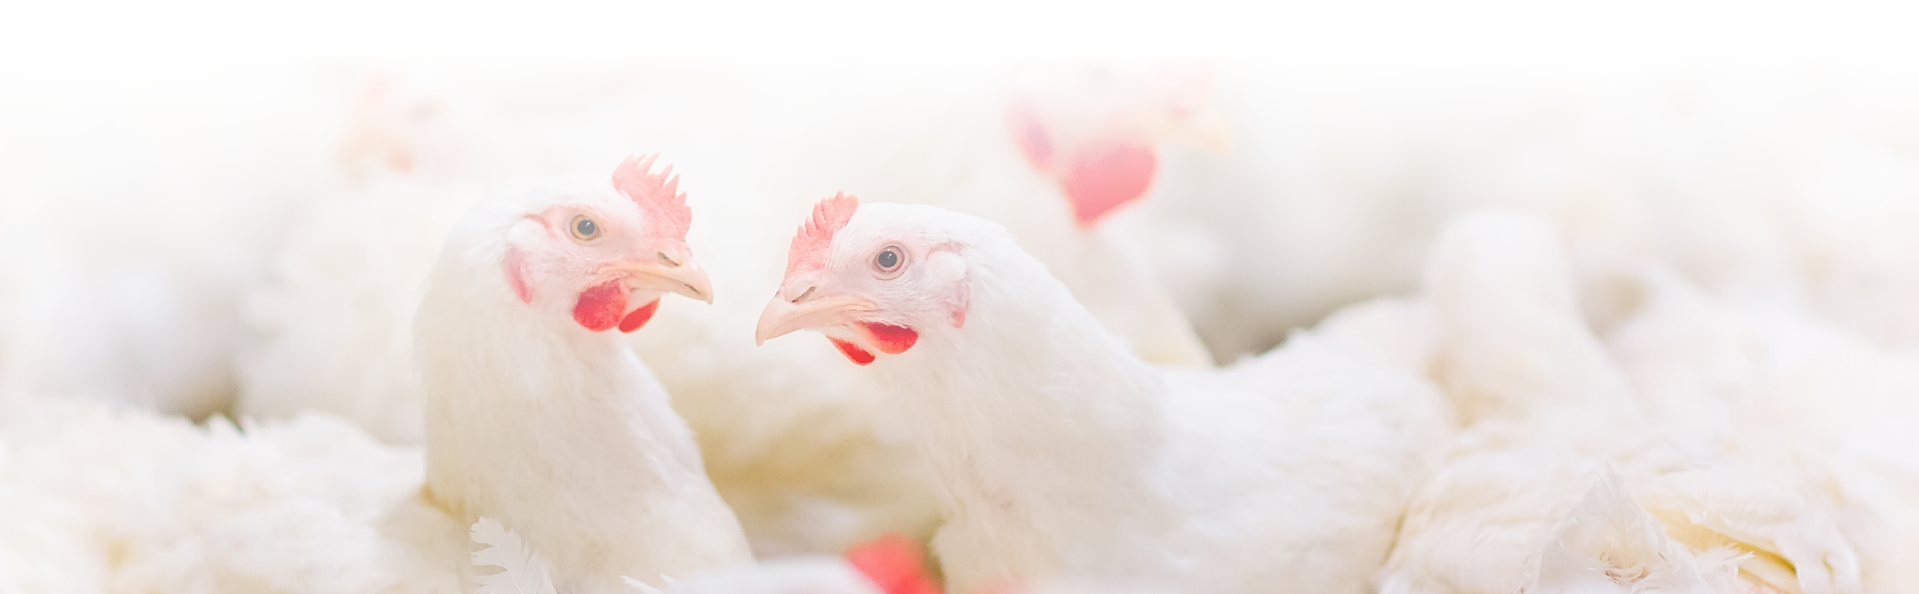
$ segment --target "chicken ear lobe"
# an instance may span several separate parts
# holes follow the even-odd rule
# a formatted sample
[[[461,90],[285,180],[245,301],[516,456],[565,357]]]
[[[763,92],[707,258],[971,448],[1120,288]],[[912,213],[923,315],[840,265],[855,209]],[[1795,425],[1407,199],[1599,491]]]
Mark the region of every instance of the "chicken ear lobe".
[[[518,299],[524,304],[531,304],[532,297],[530,286],[525,277],[526,271],[525,254],[518,249],[509,247],[505,252],[502,263],[503,273],[510,288]]]
[[[959,255],[960,247],[956,245],[943,245],[934,249],[928,263],[930,269],[929,274],[935,286],[942,287],[935,295],[938,303],[945,308],[949,321],[954,329],[963,328],[967,318],[967,311],[970,305],[970,282],[967,265]]]

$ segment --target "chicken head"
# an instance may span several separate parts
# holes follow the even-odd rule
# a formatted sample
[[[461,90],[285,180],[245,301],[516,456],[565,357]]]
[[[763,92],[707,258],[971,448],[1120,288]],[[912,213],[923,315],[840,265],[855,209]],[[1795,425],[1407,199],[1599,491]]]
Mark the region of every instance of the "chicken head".
[[[595,333],[616,327],[630,333],[645,324],[656,310],[660,299],[669,292],[712,303],[711,283],[694,259],[684,237],[690,224],[690,212],[669,167],[657,174],[650,171],[656,157],[628,158],[614,171],[613,184],[618,193],[566,196],[523,217],[508,230],[505,255],[502,262],[504,280],[522,303],[534,307],[567,311],[579,325]]]
[[[889,216],[852,220],[860,206],[856,197],[840,194],[818,203],[791,243],[787,274],[759,321],[755,337],[759,343],[801,329],[818,329],[854,364],[869,365],[881,354],[898,355],[912,348],[927,329],[964,327],[968,301],[967,266],[960,256],[963,244],[937,226],[924,224],[915,215],[939,211],[928,207],[887,204]]]

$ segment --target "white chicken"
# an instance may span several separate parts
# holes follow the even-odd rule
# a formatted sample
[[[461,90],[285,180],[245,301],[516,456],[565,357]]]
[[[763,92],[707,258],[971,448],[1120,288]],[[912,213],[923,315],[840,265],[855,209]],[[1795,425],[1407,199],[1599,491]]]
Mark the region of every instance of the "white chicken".
[[[707,239],[716,282],[727,295],[763,295],[775,289],[780,245],[792,217],[808,207],[792,189],[843,185],[980,214],[1009,225],[1020,241],[1091,305],[1102,326],[1126,340],[1131,350],[1151,362],[1186,366],[1207,365],[1211,360],[1170,298],[1126,246],[1104,230],[1105,213],[1144,196],[1155,171],[1151,155],[1161,141],[1220,142],[1197,102],[1207,89],[1178,70],[1100,74],[1074,70],[1041,84],[1015,85],[1025,118],[1008,122],[1008,92],[991,78],[999,70],[935,70],[914,75],[921,85],[886,76],[884,88],[831,86],[837,106],[817,133],[799,134],[817,157],[793,172],[773,200],[752,196],[757,188],[706,193],[717,219]],[[631,341],[675,395],[675,405],[700,436],[710,472],[762,554],[833,551],[888,531],[924,535],[934,526],[937,506],[929,474],[880,386],[827,352],[794,344],[755,349],[748,339],[759,303],[723,300],[710,310],[673,317]],[[1022,129],[1027,141],[1046,135],[1063,161],[1082,158],[1075,153],[1113,151],[1146,156],[1144,163],[1126,162],[1132,186],[1074,190],[1070,175],[1037,169],[1022,149]]]
[[[709,299],[710,289],[683,240],[691,215],[667,174],[649,174],[650,160],[629,160],[607,181],[560,180],[483,202],[448,236],[419,315],[419,346],[429,413],[426,449],[380,445],[350,423],[308,412],[286,422],[247,423],[244,432],[217,418],[205,429],[144,413],[114,413],[98,405],[23,399],[0,419],[0,495],[24,516],[0,526],[0,578],[29,590],[64,591],[69,569],[74,590],[337,592],[469,592],[474,581],[467,528],[485,517],[524,535],[524,548],[552,562],[552,582],[565,592],[629,592],[628,578],[660,587],[673,578],[753,560],[738,524],[703,473],[696,444],[656,381],[610,329],[634,330],[647,321],[665,292]]]
[[[336,157],[352,182],[302,206],[295,227],[283,238],[266,280],[245,293],[240,310],[250,332],[235,361],[240,390],[232,410],[237,418],[289,418],[304,410],[322,411],[350,419],[388,443],[418,444],[423,426],[411,323],[443,236],[479,195],[514,175],[497,161],[498,132],[479,124],[494,118],[462,102],[447,100],[414,85],[376,79],[354,107]]]
[[[1830,507],[1859,556],[1860,576],[1865,592],[1900,592],[1919,582],[1919,571],[1908,561],[1919,540],[1919,447],[1910,428],[1919,415],[1919,354],[1884,350],[1830,322],[1789,310],[1736,303],[1706,295],[1677,275],[1655,266],[1637,275],[1643,306],[1608,338],[1611,351],[1660,416],[1689,423],[1701,439],[1721,443],[1736,458],[1777,467],[1814,486],[1808,498]]]
[[[758,82],[673,86],[670,76],[643,70],[641,93],[614,93],[590,84],[567,96],[586,106],[557,123],[555,114],[513,112],[514,118],[541,121],[555,130],[462,130],[492,124],[485,108],[450,108],[443,99],[376,107],[352,136],[374,162],[361,190],[312,209],[281,256],[274,281],[254,291],[248,317],[259,339],[243,360],[241,412],[274,418],[313,408],[347,416],[398,444],[418,441],[418,378],[408,374],[411,309],[434,253],[407,230],[443,229],[464,209],[466,192],[486,168],[471,163],[529,159],[563,162],[605,137],[669,148],[708,224],[690,233],[722,296],[713,306],[664,316],[628,342],[649,362],[701,442],[708,471],[760,553],[834,552],[886,532],[927,534],[937,515],[931,480],[900,421],[885,410],[883,392],[871,378],[818,349],[786,344],[756,349],[748,339],[760,304],[749,296],[772,292],[789,221],[810,206],[811,189],[841,184],[971,210],[1011,224],[1023,242],[1093,307],[1100,321],[1151,362],[1193,366],[1211,362],[1178,309],[1124,242],[1105,232],[1108,221],[1149,192],[1154,166],[1133,164],[1132,186],[1094,191],[1099,208],[1078,218],[1060,175],[1040,171],[1025,155],[1007,115],[1008,98],[997,69],[935,68],[877,85],[866,71],[778,76],[721,70],[709,78]],[[1042,128],[1063,153],[1105,148],[1151,154],[1163,140],[1218,145],[1221,135],[1198,102],[1207,88],[1186,69],[1096,73],[1077,70],[1016,85],[1029,116],[1021,125]],[[749,98],[771,94],[822,97],[818,102],[795,101],[759,120],[713,116],[770,108]],[[425,172],[389,173],[391,155],[401,155]],[[662,114],[657,105],[684,96],[687,110]],[[435,148],[449,145],[465,152],[448,157]]]
[[[1778,468],[1732,455],[1716,443],[1666,433],[1585,325],[1574,302],[1571,278],[1553,229],[1537,219],[1502,213],[1467,216],[1449,226],[1428,268],[1426,295],[1438,320],[1433,372],[1471,424],[1437,474],[1412,502],[1393,554],[1380,578],[1383,593],[1555,591],[1736,591],[1757,586],[1799,592],[1856,592],[1860,581],[1858,560],[1830,511],[1813,496],[1813,486]],[[1730,563],[1738,564],[1743,582],[1721,579]],[[1656,518],[1662,530],[1647,530],[1648,518]]]
[[[665,293],[711,302],[713,289],[684,240],[692,215],[669,172],[650,173],[650,159],[628,159],[614,172],[612,184],[580,180],[537,187],[478,205],[450,232],[416,320],[426,419],[427,487],[430,497],[467,522],[490,517],[521,533],[530,547],[554,561],[558,587],[567,591],[613,591],[623,588],[622,575],[646,582],[753,559],[737,520],[707,479],[692,433],[671,408],[668,393],[611,329],[630,333],[650,321]]]
[[[881,95],[885,108],[864,110],[865,121],[835,124],[833,160],[820,165],[804,197],[825,189],[943,207],[1006,225],[1029,253],[1043,262],[1109,330],[1127,340],[1144,360],[1165,365],[1208,366],[1214,361],[1169,293],[1146,265],[1139,242],[1128,230],[1114,230],[1115,219],[1151,200],[1166,154],[1184,146],[1215,154],[1230,150],[1231,135],[1207,101],[1212,91],[1210,69],[1197,63],[1028,65],[1007,69],[954,68],[925,83],[944,92]],[[888,88],[904,87],[888,77]]]
[[[201,428],[140,412],[112,412],[99,405],[25,398],[0,417],[0,494],[24,519],[0,526],[0,580],[38,590],[151,590],[155,592],[459,592],[473,588],[467,527],[487,516],[524,536],[525,547],[553,562],[553,582],[566,592],[629,592],[628,579],[661,586],[675,577],[752,560],[738,522],[700,469],[699,450],[659,384],[611,330],[637,331],[666,292],[710,300],[710,288],[683,239],[692,216],[671,180],[635,158],[616,170],[613,183],[564,180],[484,201],[448,235],[417,322],[428,408],[426,449],[379,445],[356,426],[319,414],[302,414],[290,422],[247,423],[243,432],[221,419]]]
[[[961,591],[1068,576],[1091,576],[1179,590],[1222,592],[1264,591],[1277,582],[1314,592],[1362,592],[1389,548],[1406,499],[1425,474],[1429,453],[1448,436],[1451,421],[1439,394],[1419,381],[1365,364],[1305,334],[1265,357],[1222,370],[1163,370],[1143,363],[1110,334],[1001,227],[977,218],[922,205],[860,204],[844,194],[821,202],[793,240],[787,273],[755,332],[761,342],[801,329],[819,329],[848,360],[872,367],[907,415],[941,482],[946,523],[933,541],[952,589]]]
[[[1165,279],[1213,352],[1224,360],[1278,343],[1290,328],[1309,326],[1339,307],[1380,294],[1415,291],[1426,252],[1449,217],[1480,207],[1518,209],[1554,220],[1566,236],[1586,317],[1602,332],[1628,307],[1618,285],[1590,276],[1608,267],[1644,260],[1660,260],[1712,293],[1802,308],[1888,345],[1911,345],[1919,324],[1919,276],[1906,255],[1919,249],[1911,229],[1919,225],[1919,161],[1911,152],[1916,124],[1909,107],[1919,94],[1902,63],[1824,67],[1766,62],[1664,63],[1617,69],[1560,63],[1386,62],[1254,58],[1219,61],[1215,103],[1231,124],[1235,151],[1225,156],[1170,152],[1148,210],[1151,231],[1180,230],[1218,243],[1202,265],[1177,248],[1145,251],[1155,273]]]
[[[16,394],[0,418],[0,499],[9,511],[0,526],[0,590],[15,592],[220,592],[325,593],[406,592],[452,594],[462,591],[460,577],[468,546],[465,526],[419,496],[424,462],[419,448],[386,446],[342,419],[311,413],[287,420],[239,425],[216,417],[201,427],[179,418],[87,402]]]
[[[543,70],[544,78],[517,71],[462,75],[461,69],[442,67],[369,77],[351,107],[333,155],[350,182],[301,204],[296,224],[282,239],[267,279],[248,290],[240,308],[249,333],[237,361],[240,391],[233,410],[238,417],[287,418],[303,410],[321,410],[351,419],[392,444],[421,441],[419,380],[412,357],[412,320],[443,234],[487,188],[601,165],[603,155],[627,149],[634,136],[657,137],[658,127],[640,126],[647,134],[636,133],[628,123],[610,121],[614,115],[653,114],[654,110],[583,109],[577,117],[591,121],[592,130],[620,139],[597,144],[578,123],[546,121],[575,114],[568,110],[603,103],[664,106],[688,84],[660,68],[597,68],[589,78]]]

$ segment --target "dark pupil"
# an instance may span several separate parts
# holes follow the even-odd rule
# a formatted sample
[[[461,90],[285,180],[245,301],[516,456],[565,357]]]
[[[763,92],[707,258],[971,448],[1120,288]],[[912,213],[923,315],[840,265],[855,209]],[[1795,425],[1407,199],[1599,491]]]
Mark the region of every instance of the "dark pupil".
[[[591,219],[581,219],[576,225],[576,230],[580,235],[589,237],[595,234],[596,230],[596,225]]]
[[[882,269],[891,269],[897,266],[899,262],[899,254],[894,250],[889,249],[878,255],[877,262]]]

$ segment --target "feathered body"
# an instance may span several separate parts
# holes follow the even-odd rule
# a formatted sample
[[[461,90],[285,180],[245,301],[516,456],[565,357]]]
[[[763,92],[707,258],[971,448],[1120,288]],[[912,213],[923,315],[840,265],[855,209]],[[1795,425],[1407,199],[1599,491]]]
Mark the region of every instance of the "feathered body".
[[[605,237],[582,243],[577,257],[596,258],[659,244],[663,259],[680,238],[653,233],[662,222],[655,211],[635,212],[634,201],[603,182],[579,180],[538,187],[478,205],[449,234],[416,321],[426,408],[427,481],[431,496],[455,514],[472,522],[485,515],[520,533],[530,548],[552,560],[562,590],[612,591],[623,587],[621,575],[659,585],[661,577],[752,560],[738,522],[707,480],[692,433],[672,410],[667,392],[610,327],[631,318],[623,296],[607,322],[581,314],[603,285],[591,282],[611,264],[546,259],[545,251],[566,250],[565,232],[540,219],[556,209],[594,219]],[[656,306],[660,289],[638,289],[615,278],[639,294],[640,311]],[[575,266],[585,266],[585,280],[574,282]],[[674,260],[690,266],[684,250]]]
[[[1815,497],[1818,487],[1769,460],[1748,458],[1716,440],[1695,438],[1702,428],[1655,414],[1581,318],[1556,233],[1536,218],[1502,213],[1467,216],[1449,226],[1428,268],[1426,295],[1437,318],[1434,371],[1469,423],[1436,475],[1413,500],[1393,554],[1381,576],[1382,592],[1396,593],[1551,591],[1745,591],[1858,592],[1859,562],[1833,513]],[[1740,580],[1724,579],[1725,566],[1738,565]],[[1645,528],[1655,518],[1660,530]]]
[[[100,399],[201,418],[228,407],[236,390],[232,358],[244,334],[237,306],[242,290],[264,278],[272,249],[291,224],[295,205],[340,184],[342,176],[325,161],[326,145],[339,120],[325,105],[336,93],[314,70],[213,62],[186,64],[48,64],[8,71],[15,88],[0,104],[0,209],[8,239],[1,249],[0,296],[0,388],[45,395]]]
[[[1203,591],[1259,591],[1281,581],[1312,591],[1360,591],[1389,548],[1403,503],[1423,475],[1428,450],[1445,439],[1451,421],[1438,394],[1419,382],[1361,362],[1306,335],[1272,354],[1223,370],[1166,371],[1140,362],[1001,228],[980,219],[925,206],[869,204],[845,219],[820,213],[847,207],[845,200],[823,202],[802,238],[839,219],[823,269],[795,266],[761,323],[763,337],[812,326],[852,348],[888,353],[871,365],[909,416],[922,450],[941,478],[946,523],[934,541],[953,590],[969,591],[1004,583],[1087,575]],[[902,244],[913,267],[897,285],[860,280],[872,249]],[[847,305],[843,327],[784,304],[809,286],[818,290],[792,303],[812,313],[833,304],[872,299],[873,305]],[[869,324],[909,327],[917,336],[902,349]]]
[[[1101,324],[1150,362],[1201,367],[1212,361],[1175,304],[1131,250],[1105,230],[1105,217],[1075,218],[1074,201],[1054,178],[1023,157],[1018,129],[1006,120],[1010,96],[997,69],[936,69],[900,75],[919,84],[853,80],[854,88],[834,92],[858,97],[823,106],[817,133],[806,134],[806,153],[824,157],[762,164],[760,176],[786,180],[770,189],[707,180],[700,193],[719,222],[699,232],[703,252],[712,254],[716,283],[725,295],[762,295],[774,288],[783,233],[815,188],[844,187],[954,208],[1008,224],[1022,243],[1091,305]],[[937,498],[902,417],[886,405],[886,392],[875,379],[812,345],[777,344],[757,349],[747,340],[757,302],[721,300],[714,308],[661,320],[653,331],[632,336],[633,347],[656,367],[700,439],[714,480],[742,518],[760,553],[829,552],[888,531],[925,536],[936,522]],[[1030,99],[1057,111],[1083,110],[1081,117],[1118,119],[1162,109],[1147,92],[1088,85],[1086,71],[1068,71],[1050,87],[1028,90]],[[718,166],[702,180],[727,179]],[[1142,132],[1137,140],[1150,146],[1158,139]],[[1143,186],[1126,199],[1137,200],[1147,192]]]
[[[202,426],[141,410],[117,410],[102,404],[16,395],[17,402],[0,413],[0,503],[12,510],[0,525],[0,590],[24,592],[100,592],[441,593],[458,593],[468,544],[465,525],[419,496],[424,460],[418,448],[382,445],[345,420],[311,412],[283,421],[235,424],[216,417]]]
[[[1908,558],[1919,540],[1919,446],[1909,428],[1919,414],[1919,355],[1882,348],[1837,323],[1774,307],[1735,304],[1705,294],[1680,277],[1659,267],[1642,271],[1637,282],[1645,303],[1608,338],[1610,351],[1666,424],[1689,426],[1695,440],[1724,448],[1728,456],[1808,486],[1801,495],[1805,505],[1824,508],[1856,552],[1859,576],[1865,592],[1900,592],[1919,578]],[[1806,565],[1805,543],[1780,539],[1776,547],[1758,547],[1755,556],[1783,558],[1770,564],[1774,573]],[[1757,526],[1734,519],[1740,532],[1753,533],[1807,521],[1801,514],[1780,514]]]
[[[246,312],[259,341],[243,360],[241,411],[276,418],[307,407],[347,415],[395,443],[417,442],[418,379],[401,355],[412,341],[412,311],[436,251],[417,238],[450,226],[469,203],[467,188],[501,176],[496,172],[575,164],[595,146],[635,142],[667,148],[698,185],[691,198],[711,223],[691,232],[722,295],[713,307],[678,309],[627,341],[653,368],[700,441],[708,471],[762,553],[831,552],[887,531],[927,535],[938,505],[902,418],[885,411],[883,389],[829,351],[784,344],[756,350],[747,340],[756,307],[779,269],[782,234],[819,188],[850,187],[955,207],[1005,222],[1114,331],[1150,362],[1197,366],[1210,362],[1180,312],[1127,245],[1103,228],[1124,211],[1082,221],[1059,181],[1023,156],[1017,128],[1009,123],[1003,70],[941,66],[902,73],[880,85],[871,71],[821,69],[803,77],[732,69],[692,76],[662,68],[639,68],[619,85],[543,76],[583,110],[525,113],[527,105],[550,107],[556,98],[488,88],[469,97],[419,97],[406,82],[388,87],[362,107],[348,147],[368,171],[354,188],[309,209],[277,263],[274,281],[253,291]],[[1057,133],[1062,152],[1092,134],[1103,124],[1166,116],[1157,96],[1167,89],[1102,86],[1085,70],[1074,70],[1027,91],[1026,102],[1084,119]],[[783,127],[724,115],[768,108]],[[1125,146],[1158,142],[1166,134],[1128,129]],[[765,95],[826,98],[766,105]],[[505,94],[519,111],[477,100]],[[669,115],[633,104],[684,106]]]

